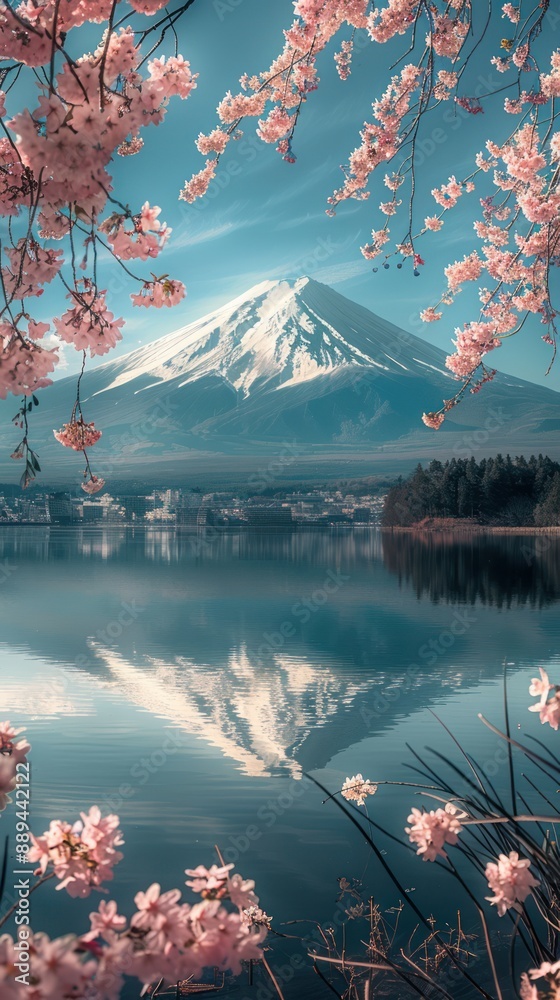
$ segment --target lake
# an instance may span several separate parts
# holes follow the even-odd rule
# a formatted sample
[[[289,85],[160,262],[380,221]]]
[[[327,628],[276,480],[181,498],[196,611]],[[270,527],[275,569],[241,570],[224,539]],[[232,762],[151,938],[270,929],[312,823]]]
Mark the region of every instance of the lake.
[[[119,813],[126,843],[111,891],[126,913],[137,890],[157,880],[165,888],[184,884],[184,868],[215,861],[214,845],[248,877],[255,878],[261,903],[280,932],[309,934],[314,925],[283,926],[284,920],[307,919],[340,926],[356,896],[339,897],[338,878],[357,879],[356,891],[390,909],[400,898],[355,828],[305,775],[312,774],[333,793],[356,771],[373,780],[417,780],[404,766],[414,762],[407,744],[422,753],[426,745],[453,756],[456,749],[434,712],[476,758],[498,786],[508,782],[502,742],[476,718],[478,711],[502,727],[504,661],[507,666],[512,731],[547,739],[551,736],[527,710],[529,679],[544,665],[556,681],[560,675],[560,538],[546,535],[470,536],[393,534],[372,529],[331,529],[270,534],[251,532],[197,535],[154,529],[9,528],[0,529],[1,717],[25,726],[32,746],[31,828],[41,833],[52,818],[72,819],[91,803]],[[446,896],[446,876],[387,841],[380,844],[408,890],[453,920],[457,901]],[[45,885],[33,899],[33,927],[57,935],[85,926],[97,900],[73,900]],[[275,940],[270,963],[278,970],[286,997],[315,996],[329,995],[315,975],[295,980],[305,948],[288,936]],[[402,834],[411,805],[419,805],[412,789],[384,785],[368,803],[370,815],[389,832]],[[232,995],[267,1000],[269,983],[250,988],[245,981],[232,985]],[[13,831],[9,810],[2,817],[3,833]]]

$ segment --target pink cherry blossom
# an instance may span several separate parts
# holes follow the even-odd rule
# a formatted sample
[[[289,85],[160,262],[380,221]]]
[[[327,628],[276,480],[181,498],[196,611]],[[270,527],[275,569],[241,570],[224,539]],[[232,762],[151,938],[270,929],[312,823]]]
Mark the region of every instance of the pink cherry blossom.
[[[521,1000],[539,1000],[539,993],[535,985],[530,983],[527,973],[523,973],[521,977],[519,993]]]
[[[535,712],[539,712],[540,720],[542,724],[549,724],[554,731],[558,731],[560,724],[560,694],[557,690],[553,697],[548,700],[541,700],[535,705],[529,706],[529,711]]]
[[[429,428],[437,430],[441,426],[444,421],[445,417],[443,413],[429,412],[431,413],[423,413],[422,418],[423,423]]]
[[[121,931],[126,927],[127,923],[126,917],[118,914],[117,903],[113,900],[108,901],[102,900],[99,904],[98,910],[90,914],[91,929],[83,936],[82,940],[88,941],[100,937],[105,938],[110,937],[111,933]]]
[[[196,87],[197,74],[192,74],[190,65],[182,55],[167,57],[163,56],[149,62],[148,67],[150,74],[150,81],[157,81],[161,86],[164,97],[178,96],[183,99],[187,99]]]
[[[26,304],[1,324],[3,351],[0,366],[0,394],[30,395],[51,383],[49,377],[59,359],[57,350],[47,351],[36,342],[46,329],[30,315],[27,300],[42,295],[46,284],[61,276],[71,306],[53,322],[60,339],[91,355],[106,354],[121,338],[124,321],[116,318],[97,282],[97,258],[105,235],[117,261],[147,260],[160,254],[172,231],[158,221],[159,210],[148,203],[134,216],[124,206],[117,223],[114,215],[102,220],[107,203],[122,205],[113,195],[111,165],[116,153],[127,156],[142,149],[141,130],[164,121],[171,98],[187,99],[196,86],[197,76],[182,55],[162,56],[155,52],[159,46],[136,25],[96,31],[95,26],[114,18],[113,0],[67,0],[62,4],[49,0],[23,0],[14,12],[5,3],[0,12],[0,56],[20,74],[23,67],[33,67],[38,87],[22,86],[30,106],[17,106],[17,92],[10,84],[0,95],[5,133],[0,139],[0,215],[14,217],[14,230],[0,266],[7,307],[20,300]],[[159,303],[169,306],[182,298],[183,284],[170,281],[159,292]],[[160,0],[135,0],[131,7],[140,14],[153,15],[166,5]],[[69,32],[84,25],[92,50],[82,54],[79,34],[66,39]],[[60,250],[39,242],[36,232],[42,241],[68,239]],[[18,239],[15,225],[26,235]],[[82,280],[78,268],[87,273]]]
[[[212,153],[220,155],[224,152],[230,138],[229,134],[225,131],[219,128],[215,128],[208,136],[200,133],[196,143],[199,152],[206,156]]]
[[[420,317],[422,321],[428,323],[438,321],[442,316],[442,312],[438,312],[434,307],[428,307],[420,312]]]
[[[243,910],[243,915],[250,925],[260,926],[269,929],[271,928],[272,917],[270,916],[258,906],[252,905]]]
[[[180,897],[180,890],[176,889],[163,893],[159,884],[154,883],[144,892],[139,892],[135,897],[135,902],[138,909],[132,921],[132,927],[147,928],[153,926],[157,927],[163,923],[167,914],[173,910]]]
[[[0,323],[0,336],[3,346],[0,362],[0,398],[5,399],[9,393],[17,395],[31,396],[39,389],[52,384],[52,380],[47,377],[54,369],[58,361],[58,353],[56,349],[47,350],[43,348],[32,339],[16,327],[8,323]]]
[[[402,202],[397,200],[394,200],[390,202],[381,203],[379,207],[381,212],[385,215],[390,216],[396,214],[399,206]]]
[[[215,175],[217,164],[217,159],[210,159],[206,161],[206,166],[192,177],[185,185],[180,195],[181,199],[191,203],[206,193],[211,182]]]
[[[502,16],[507,17],[510,21],[514,23],[518,23],[520,18],[520,9],[511,3],[505,3],[502,8],[503,13]]]
[[[257,131],[258,136],[265,142],[269,143],[273,143],[277,141],[289,131],[292,125],[292,118],[283,108],[273,108],[266,120],[259,120],[259,127]]]
[[[372,239],[371,243],[361,248],[361,252],[366,259],[374,259],[381,251],[383,246],[388,242],[390,235],[389,230],[385,229],[378,231],[372,231],[371,235]]]
[[[490,897],[486,897],[492,904],[497,906],[499,916],[503,916],[509,908],[521,912],[522,904],[530,894],[532,889],[539,884],[530,872],[530,861],[526,859],[520,859],[517,852],[512,851],[508,855],[500,854],[497,863],[489,863],[486,867],[485,873],[490,888],[494,895]]]
[[[258,898],[254,892],[255,884],[254,880],[246,880],[238,873],[233,873],[227,880],[227,896],[231,903],[241,911],[245,911],[248,907],[255,906],[258,902]]]
[[[347,777],[344,782],[341,791],[342,797],[349,801],[355,801],[359,807],[365,805],[367,797],[376,793],[378,786],[374,784],[368,779],[364,779],[361,772],[351,777]]]
[[[551,963],[546,961],[542,963],[538,968],[531,969],[528,974],[530,979],[534,980],[546,977],[551,980],[560,979],[560,959]],[[557,981],[556,986],[560,985]]]
[[[28,754],[31,748],[26,739],[20,740],[16,739],[26,730],[19,728],[14,728],[9,721],[0,723],[0,811],[2,811],[10,801],[9,793],[15,790],[17,783],[17,771],[18,765],[26,763]]]
[[[78,291],[72,292],[67,296],[73,304],[71,308],[59,318],[55,318],[54,323],[58,335],[60,339],[74,346],[77,351],[89,350],[91,356],[106,354],[122,338],[121,329],[124,325],[124,320],[115,318],[107,307],[104,290],[95,289],[86,278]]]
[[[534,697],[539,697],[541,705],[547,700],[548,694],[553,686],[550,682],[548,674],[543,668],[539,667],[540,678],[533,678],[529,688],[529,694]]]
[[[335,54],[334,58],[338,73],[342,80],[346,80],[350,76],[351,70],[351,65],[353,49],[353,44],[351,40],[344,40],[342,43],[341,50]]]
[[[116,849],[123,843],[121,832],[118,828],[119,818],[115,815],[102,817],[99,808],[94,806],[87,813],[81,813],[81,819],[72,825],[60,820],[51,822],[49,829],[40,837],[32,836],[30,848],[27,857],[30,862],[39,862],[39,871],[44,875],[50,868],[59,881],[58,889],[66,889],[69,895],[76,897],[87,897],[93,888],[99,888],[104,882],[113,878],[113,868],[124,856]]]
[[[102,432],[95,429],[94,423],[85,423],[82,417],[63,425],[61,431],[53,431],[54,436],[59,443],[77,451],[81,451],[94,445],[102,436]]]
[[[476,280],[480,276],[483,266],[482,262],[475,251],[459,261],[446,267],[444,272],[447,278],[449,288],[453,293],[457,289],[459,285],[466,281]]]
[[[422,855],[424,861],[434,861],[437,856],[448,857],[443,846],[447,844],[456,845],[462,828],[461,824],[455,815],[440,808],[434,811],[426,812],[413,807],[408,822],[412,825],[405,830],[412,843],[418,844],[417,854]]]
[[[438,204],[445,208],[449,208],[454,206],[463,193],[461,186],[453,175],[447,183],[442,185],[439,189],[433,189],[431,193]]]
[[[229,876],[229,872],[234,868],[233,863],[220,867],[213,864],[210,869],[200,865],[195,869],[187,869],[186,874],[190,876],[191,880],[185,883],[195,892],[208,899],[223,898],[227,893],[227,885]]]
[[[182,282],[171,280],[166,277],[149,282],[145,282],[139,294],[131,294],[131,299],[134,305],[139,306],[160,308],[163,307],[170,307],[176,304],[184,298],[186,293],[186,289]]]
[[[81,487],[83,491],[90,495],[101,491],[105,485],[105,480],[95,475],[91,475],[88,480],[81,484]]]
[[[20,240],[15,248],[4,251],[10,262],[10,268],[2,268],[2,280],[8,296],[14,299],[22,299],[28,296],[38,296],[42,294],[43,290],[41,286],[52,281],[59,271],[62,264],[62,250],[44,249],[32,238]]]

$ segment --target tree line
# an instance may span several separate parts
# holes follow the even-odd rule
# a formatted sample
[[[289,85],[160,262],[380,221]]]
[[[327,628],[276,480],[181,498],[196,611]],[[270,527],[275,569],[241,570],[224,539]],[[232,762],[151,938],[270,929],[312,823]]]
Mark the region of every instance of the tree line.
[[[494,458],[485,458],[478,462],[474,459],[452,459],[443,463],[434,459],[426,469],[420,463],[406,480],[400,478],[387,494],[382,517],[382,526],[413,526],[427,518],[469,519],[477,523],[492,526],[535,526],[544,527],[560,525],[560,464],[540,455],[526,460],[523,456],[514,458],[499,454]]]

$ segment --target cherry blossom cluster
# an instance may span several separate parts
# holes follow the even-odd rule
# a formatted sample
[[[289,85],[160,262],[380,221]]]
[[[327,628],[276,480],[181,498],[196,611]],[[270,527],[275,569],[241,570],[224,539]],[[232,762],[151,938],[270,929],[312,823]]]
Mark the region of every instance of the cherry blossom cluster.
[[[161,210],[157,207],[151,207],[147,201],[143,206],[141,212],[134,216],[128,216],[116,212],[107,217],[99,226],[99,230],[108,235],[108,241],[117,257],[122,260],[155,258],[160,253],[171,234],[172,230],[164,224],[160,223],[158,216]]]
[[[560,133],[554,130],[558,109],[554,102],[560,95],[560,50],[552,53],[550,72],[540,72],[534,51],[536,38],[542,35],[550,0],[522,12],[523,2],[502,5],[502,18],[492,17],[487,25],[474,21],[472,0],[439,0],[423,5],[414,0],[386,0],[372,11],[362,0],[342,4],[339,0],[303,0],[294,4],[296,18],[285,34],[284,49],[266,72],[241,78],[241,92],[227,93],[217,109],[221,125],[196,143],[208,162],[186,185],[181,196],[190,202],[206,193],[229,141],[238,137],[244,119],[257,119],[257,135],[263,142],[273,143],[286,161],[294,163],[293,141],[304,103],[319,83],[315,58],[335,35],[351,28],[351,38],[342,40],[334,58],[341,79],[349,76],[355,30],[363,30],[375,44],[396,43],[401,35],[409,61],[392,77],[384,93],[372,103],[373,115],[360,132],[361,142],[343,167],[344,183],[328,198],[330,216],[342,201],[368,199],[371,174],[379,167],[393,167],[384,180],[393,197],[380,203],[383,225],[372,230],[371,240],[360,249],[368,261],[386,253],[384,267],[393,253],[412,259],[414,276],[423,262],[416,250],[416,241],[444,226],[444,215],[466,195],[479,189],[483,217],[475,222],[475,236],[482,244],[445,269],[448,285],[440,303],[449,306],[465,283],[489,278],[489,288],[480,288],[481,313],[456,331],[455,350],[446,363],[462,385],[439,411],[424,414],[424,423],[436,430],[467,390],[477,392],[496,375],[482,359],[520,329],[528,315],[535,314],[546,327],[543,338],[556,351],[556,308],[550,297],[551,269],[560,263]],[[486,94],[462,92],[469,60],[486,35],[493,41],[491,61],[517,93],[503,98],[505,115],[518,116],[507,142],[488,140],[485,151],[477,154],[472,173],[462,180],[452,176],[431,191],[439,211],[416,224],[417,154],[425,116],[443,102],[451,102],[468,115],[483,116]],[[404,214],[406,229],[390,253],[385,249],[391,238],[389,219],[398,223]],[[421,311],[424,322],[435,322],[443,316],[437,304]],[[508,24],[511,37],[503,38],[503,19]],[[404,198],[398,189],[406,182],[409,198]],[[493,187],[489,191],[485,175],[491,172]]]
[[[134,278],[126,262],[151,260],[162,252],[172,231],[158,220],[160,209],[146,202],[137,213],[114,198],[111,163],[115,155],[130,156],[142,150],[142,129],[163,123],[171,97],[188,98],[196,86],[196,76],[182,55],[157,55],[151,32],[158,24],[150,20],[145,28],[134,22],[137,14],[153,18],[166,4],[160,0],[131,0],[128,10],[131,23],[112,28],[117,0],[44,0],[40,3],[24,0],[14,9],[4,3],[0,9],[0,56],[5,62],[0,103],[5,128],[0,143],[0,216],[10,216],[11,226],[0,267],[5,304],[0,314],[3,348],[0,364],[0,398],[10,393],[27,396],[50,384],[49,376],[59,360],[57,349],[45,350],[39,341],[51,326],[34,320],[31,304],[55,278],[61,279],[71,306],[52,320],[55,335],[81,352],[87,350],[91,356],[105,354],[121,340],[124,321],[113,314],[97,278],[98,250],[108,251],[140,286],[140,295],[132,295],[133,305],[171,306],[185,295],[184,283],[174,279]],[[91,38],[99,24],[98,43],[92,52],[76,55],[79,37],[68,33],[89,24]],[[28,107],[22,106],[38,86],[38,99]],[[27,71],[35,84],[32,89],[24,83]]]
[[[24,739],[16,739],[26,730],[14,728],[9,721],[0,723],[0,812],[11,801],[9,795],[16,787],[17,781],[17,768],[19,764],[26,763],[27,755],[31,749],[29,743]]]
[[[153,276],[153,281],[147,281],[143,284],[139,293],[130,295],[134,305],[148,307],[153,306],[157,308],[166,307],[172,307],[183,299],[185,295],[185,287],[180,281],[172,280],[166,275],[159,277]]]
[[[368,779],[364,779],[360,772],[354,776],[346,778],[341,790],[342,797],[349,801],[355,801],[359,807],[365,805],[367,797],[376,793],[378,786],[374,784]]]
[[[180,889],[163,892],[155,882],[144,892],[137,893],[135,900],[137,909],[129,921],[118,912],[116,901],[101,901],[98,911],[90,913],[90,930],[82,936],[69,935],[52,940],[44,933],[31,934],[29,940],[30,963],[33,970],[33,995],[43,1000],[57,1000],[64,995],[79,1000],[119,1000],[126,977],[134,977],[146,986],[162,977],[172,983],[192,977],[200,977],[205,969],[212,968],[240,974],[243,962],[262,958],[262,945],[267,933],[267,926],[258,926],[240,913],[218,902],[180,903]],[[22,1000],[29,995],[29,987],[16,983],[13,975],[17,954],[12,936],[6,935],[0,938],[0,983],[3,1000]]]
[[[93,422],[87,424],[82,417],[71,421],[63,426],[59,431],[53,431],[56,440],[64,446],[77,451],[83,451],[96,443],[102,437],[102,431],[96,430]]]
[[[448,286],[441,302],[449,305],[465,282],[487,278],[493,286],[479,288],[481,307],[479,318],[456,330],[455,353],[448,357],[447,366],[463,383],[458,399],[466,387],[475,392],[495,374],[487,369],[483,360],[488,353],[502,345],[503,339],[518,331],[529,314],[534,314],[547,329],[542,338],[556,350],[556,310],[551,297],[551,270],[560,263],[560,191],[557,184],[560,132],[539,130],[536,112],[532,112],[533,122],[520,126],[502,147],[488,140],[486,147],[488,158],[482,153],[477,157],[477,174],[493,170],[495,193],[481,199],[482,217],[474,223],[475,233],[482,242],[482,253],[474,251],[445,268]],[[433,194],[445,211],[456,203],[465,188],[453,178],[449,182],[452,198],[445,205],[441,189]],[[442,317],[436,306],[422,312],[422,320],[429,322]],[[444,416],[445,408],[438,415]]]
[[[351,198],[363,200],[368,198],[367,184],[373,171],[381,164],[386,164],[394,158],[402,141],[403,122],[410,110],[412,101],[423,81],[423,73],[420,67],[410,63],[403,68],[400,73],[392,77],[389,85],[382,96],[373,106],[374,122],[365,124],[361,135],[362,143],[350,156],[344,185],[328,199],[330,207],[327,212],[333,215],[335,206],[340,202]],[[386,184],[393,192],[393,201],[380,205],[383,215],[395,215],[401,202],[397,202],[393,178],[387,176]],[[361,248],[365,259],[372,259],[377,256],[380,248],[372,233],[373,243]],[[400,176],[396,181],[400,187]]]
[[[262,958],[262,946],[270,925],[270,918],[256,905],[257,899],[241,876],[227,877],[233,889],[211,898],[202,894],[202,900],[193,904],[181,901],[181,890],[173,889],[163,892],[157,882],[135,895],[136,909],[130,919],[119,913],[116,900],[101,901],[97,910],[90,914],[90,929],[81,935],[69,935],[52,940],[44,933],[31,934],[28,940],[33,980],[33,995],[43,1000],[58,1000],[62,995],[84,1000],[119,1000],[126,976],[136,978],[144,987],[162,978],[172,983],[192,977],[200,977],[208,967],[240,974],[244,962]],[[29,995],[27,986],[18,984],[14,977],[17,955],[12,937],[7,935],[0,938],[0,986],[4,1000],[21,1000]],[[211,871],[201,867],[197,869],[197,881],[207,886],[213,879]],[[255,901],[243,911],[241,901],[250,899]]]
[[[91,356],[104,355],[122,339],[121,329],[125,321],[117,318],[108,310],[106,302],[106,290],[100,290],[88,279],[83,279],[67,297],[72,305],[60,318],[55,318],[54,323],[57,334],[60,339],[73,345],[77,350],[84,351],[89,350]]]
[[[95,806],[86,813],[81,813],[81,819],[73,824],[61,820],[52,821],[48,830],[40,837],[33,837],[27,857],[29,862],[39,862],[38,874],[44,875],[50,870],[59,881],[57,889],[65,889],[71,897],[85,897],[90,895],[92,889],[113,878],[113,867],[124,857],[117,849],[123,842],[117,815],[102,817],[99,808]]]
[[[444,810],[440,808],[428,812],[413,808],[407,820],[411,825],[405,829],[411,842],[418,845],[417,854],[422,856],[423,861],[434,861],[439,856],[446,858],[445,844],[456,845],[462,826],[457,814],[457,810],[449,803]]]
[[[560,686],[551,684],[547,673],[543,668],[539,668],[540,674],[540,678],[533,678],[528,692],[533,696],[540,698],[537,703],[529,707],[529,711],[538,712],[542,724],[548,723],[554,730],[558,731],[560,724]],[[553,691],[552,697],[549,698],[549,692]]]
[[[560,960],[552,962],[544,962],[537,968],[532,969],[527,973],[522,973],[519,994],[522,1000],[555,1000],[560,994]],[[547,985],[546,992],[538,989],[534,981],[546,979]]]
[[[240,974],[243,962],[261,959],[263,945],[272,920],[260,907],[253,880],[246,880],[229,865],[187,869],[187,885],[200,899],[193,904],[181,901],[181,890],[176,888],[163,892],[156,882],[134,897],[136,908],[130,919],[120,914],[115,900],[101,900],[98,909],[90,914],[90,926],[82,935],[70,934],[52,941],[46,934],[29,932],[25,942],[29,947],[32,984],[17,980],[19,960],[16,944],[10,935],[0,936],[0,995],[3,1000],[58,1000],[62,997],[72,997],[76,1000],[119,1000],[126,977],[135,977],[145,987],[162,976],[171,983],[199,975],[212,968]],[[103,816],[98,806],[93,806],[73,824],[54,819],[42,836],[32,836],[26,861],[38,862],[37,881],[31,888],[32,892],[50,877],[57,880],[56,888],[75,898],[89,897],[93,889],[104,892],[104,883],[113,880],[113,869],[123,856],[119,850],[123,843],[118,815]],[[25,730],[15,728],[7,721],[0,724],[0,810],[10,801],[8,794],[16,788],[16,765],[25,763],[31,746],[19,736]]]
[[[81,488],[86,494],[91,495],[100,492],[105,486],[105,480],[102,478],[94,474],[90,474],[89,479],[86,478],[86,481],[81,484]]]
[[[493,896],[486,897],[491,904],[496,905],[498,913],[502,917],[510,908],[520,913],[523,903],[535,887],[539,884],[530,871],[530,861],[526,859],[521,859],[517,852],[512,851],[508,855],[500,854],[497,862],[488,864],[485,871],[486,877]]]
[[[2,281],[6,294],[13,300],[23,299],[29,296],[40,296],[43,292],[42,285],[49,283],[56,277],[62,265],[63,251],[59,249],[44,248],[32,237],[27,240],[23,239],[19,241],[14,248],[5,250],[10,265],[2,268]]]
[[[220,159],[230,141],[239,137],[241,124],[245,118],[258,118],[257,135],[265,143],[278,143],[277,150],[287,162],[294,163],[296,158],[291,151],[291,141],[302,107],[309,95],[319,84],[316,65],[317,56],[341,29],[349,28],[353,31],[367,28],[369,0],[297,0],[294,4],[295,20],[285,32],[285,43],[282,51],[267,70],[257,75],[243,75],[240,80],[241,90],[235,94],[228,92],[218,106],[218,114],[221,125],[207,135],[201,134],[197,142],[198,149],[205,155],[213,154],[204,167],[187,182],[181,196],[190,203],[205,194],[215,174]],[[336,58],[337,67],[342,80],[349,75],[353,44],[352,38],[345,41]]]
[[[0,322],[0,336],[2,340],[2,350],[0,368],[0,398],[6,399],[9,393],[20,396],[30,397],[39,389],[52,384],[52,380],[48,377],[53,371],[58,361],[58,353],[56,348],[46,349],[38,342],[48,330],[48,325],[28,320],[26,329],[22,329],[20,324],[16,325],[10,322]]]

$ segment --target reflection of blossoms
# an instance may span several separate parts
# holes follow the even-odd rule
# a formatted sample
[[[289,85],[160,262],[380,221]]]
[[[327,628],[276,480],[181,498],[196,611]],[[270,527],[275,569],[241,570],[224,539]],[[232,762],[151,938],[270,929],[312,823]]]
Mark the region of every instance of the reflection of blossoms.
[[[364,779],[360,773],[352,777],[346,779],[342,787],[341,794],[348,801],[355,801],[359,807],[364,805],[367,796],[375,794],[378,786],[373,784],[369,779]]]
[[[490,888],[495,895],[491,897],[486,897],[492,904],[497,906],[498,914],[502,917],[510,907],[519,912],[523,909],[521,905],[530,893],[532,888],[537,886],[538,882],[529,871],[530,863],[529,859],[520,859],[517,852],[510,852],[509,856],[500,853],[498,863],[489,863],[486,867],[485,873]]]
[[[438,855],[447,858],[444,848],[444,844],[456,845],[462,828],[461,824],[455,813],[439,808],[435,811],[423,812],[416,808],[413,808],[407,820],[412,825],[405,830],[412,842],[418,844],[417,854],[423,855],[423,861],[434,861]]]

